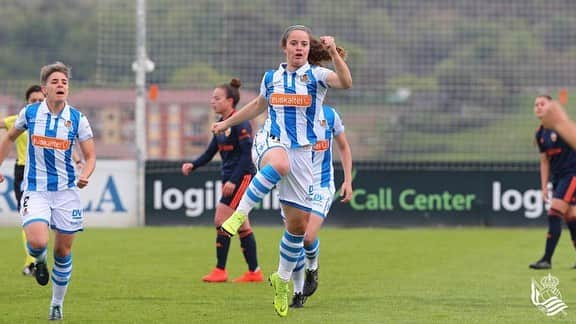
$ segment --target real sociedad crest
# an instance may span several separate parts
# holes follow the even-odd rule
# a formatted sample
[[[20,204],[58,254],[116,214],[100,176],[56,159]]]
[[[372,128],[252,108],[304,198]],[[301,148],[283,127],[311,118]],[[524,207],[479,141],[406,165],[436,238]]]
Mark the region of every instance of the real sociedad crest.
[[[549,274],[541,279],[539,283],[532,278],[531,291],[531,301],[537,308],[548,316],[554,316],[560,313],[567,314],[563,311],[569,307],[563,302],[561,293],[557,287],[559,283],[559,279]]]

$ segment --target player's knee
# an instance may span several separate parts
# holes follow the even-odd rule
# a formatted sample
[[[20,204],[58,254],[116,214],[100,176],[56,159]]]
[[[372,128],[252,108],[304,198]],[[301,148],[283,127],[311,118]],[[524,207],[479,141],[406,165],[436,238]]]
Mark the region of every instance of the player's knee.
[[[29,236],[28,235],[27,240],[28,244],[31,248],[36,249],[43,249],[47,247],[48,243],[48,238]]]
[[[275,160],[270,162],[270,165],[282,176],[284,176],[289,173],[290,169],[290,165],[288,160],[286,159],[277,159]]]

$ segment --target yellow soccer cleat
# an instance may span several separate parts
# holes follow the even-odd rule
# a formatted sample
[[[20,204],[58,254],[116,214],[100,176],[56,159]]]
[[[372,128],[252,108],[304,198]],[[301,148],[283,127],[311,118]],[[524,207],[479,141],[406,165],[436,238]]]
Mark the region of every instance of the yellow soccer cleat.
[[[246,221],[247,217],[246,215],[239,211],[235,211],[220,227],[220,229],[227,233],[228,235],[233,236],[237,234],[239,229],[245,221]]]
[[[269,283],[273,287],[274,291],[274,300],[273,302],[275,310],[279,316],[283,317],[287,316],[288,312],[288,296],[289,292],[288,283],[289,282],[282,280],[279,276],[277,272],[270,275],[268,279]]]

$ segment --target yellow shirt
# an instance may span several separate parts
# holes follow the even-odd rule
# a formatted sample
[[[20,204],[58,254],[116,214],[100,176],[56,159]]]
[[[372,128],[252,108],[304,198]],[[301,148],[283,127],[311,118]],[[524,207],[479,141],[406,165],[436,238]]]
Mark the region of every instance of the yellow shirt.
[[[17,156],[16,164],[19,165],[24,166],[26,161],[26,153],[28,136],[25,130],[15,141]],[[4,121],[7,129],[11,129],[14,125],[18,115],[12,115],[5,118]]]

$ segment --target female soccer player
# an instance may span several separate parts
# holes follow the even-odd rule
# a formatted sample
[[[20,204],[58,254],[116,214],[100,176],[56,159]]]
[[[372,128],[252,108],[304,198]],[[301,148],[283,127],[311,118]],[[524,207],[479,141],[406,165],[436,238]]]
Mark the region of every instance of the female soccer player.
[[[229,129],[229,133],[214,134],[207,150],[192,163],[183,163],[182,168],[182,173],[187,176],[190,172],[202,166],[211,161],[215,154],[219,151],[222,161],[221,169],[222,179],[222,195],[216,210],[214,220],[217,231],[216,244],[217,265],[210,274],[203,277],[204,282],[223,282],[229,279],[225,268],[230,244],[230,237],[219,228],[225,220],[233,213],[255,172],[255,168],[251,160],[252,132],[250,122],[245,121]],[[250,224],[247,219],[240,228],[239,233],[242,250],[249,269],[240,277],[235,279],[234,282],[263,282],[263,276],[258,264],[255,238]],[[221,116],[220,121],[228,119],[236,112],[235,108],[240,99],[239,89],[241,82],[237,79],[232,79],[230,83],[221,85],[214,89],[211,101],[212,107],[215,113]]]
[[[334,38],[330,36],[321,36],[317,47],[310,47],[314,39],[309,28],[301,25],[295,25],[287,28],[282,36],[281,43],[286,59],[277,69],[266,72],[261,82],[260,95],[254,99],[230,118],[214,124],[212,128],[213,132],[220,133],[242,121],[254,118],[268,108],[268,117],[263,127],[255,137],[253,148],[253,158],[259,171],[252,180],[233,215],[222,225],[222,229],[231,235],[235,235],[253,207],[261,202],[263,198],[274,186],[278,187],[279,197],[286,220],[284,233],[280,245],[280,257],[278,271],[269,276],[269,280],[274,290],[274,307],[279,316],[288,316],[288,284],[303,246],[304,237],[312,205],[310,197],[313,188],[312,155],[312,146],[316,143],[317,137],[314,128],[317,121],[324,119],[322,108],[324,98],[329,88],[350,88],[352,84],[351,74],[335,43]],[[309,64],[309,58],[326,55],[331,58],[335,71]]]
[[[307,297],[311,296],[316,290],[318,285],[318,261],[320,250],[320,242],[318,238],[318,233],[328,214],[335,192],[332,146],[335,138],[344,173],[344,179],[340,189],[341,202],[349,202],[352,197],[352,157],[350,147],[345,134],[345,130],[340,116],[333,107],[323,105],[326,127],[319,130],[317,141],[313,148],[314,189],[312,199],[312,210],[304,238],[304,253],[298,258],[298,262],[292,276],[294,291],[294,295],[290,307],[298,308],[302,307]]]
[[[570,231],[573,243],[576,244],[576,199],[576,151],[572,148],[554,131],[540,126],[537,130],[535,135],[537,145],[541,154],[540,165],[541,184],[543,199],[547,201],[549,196],[547,187],[549,180],[552,180],[553,191],[548,212],[548,230],[544,256],[536,262],[528,266],[533,269],[551,269],[551,260],[561,234],[562,226],[562,219],[564,219]],[[534,111],[537,117],[542,115],[552,101],[551,97],[547,95],[542,95],[535,98]]]
[[[47,265],[47,247],[49,239],[49,227],[55,231],[54,252],[54,267],[52,271],[53,290],[49,313],[49,320],[58,320],[63,318],[62,306],[72,271],[72,244],[75,237],[75,233],[83,229],[83,216],[82,205],[77,189],[85,187],[95,167],[95,152],[92,130],[86,117],[75,108],[67,104],[69,90],[70,68],[59,62],[41,68],[41,86],[46,98],[43,102],[26,106],[20,111],[14,127],[10,129],[0,144],[0,164],[4,161],[15,139],[24,131],[28,131],[28,140],[27,159],[24,174],[22,205],[20,211],[23,227],[26,233],[29,254],[36,259],[35,276],[38,283],[44,286],[50,281]],[[85,159],[85,165],[77,178],[71,153],[78,142]],[[5,179],[0,175],[0,183]]]

